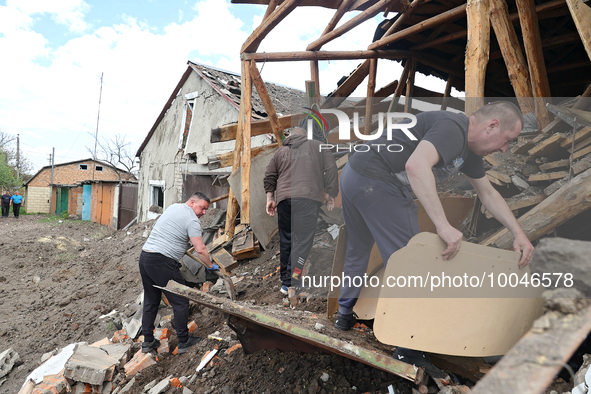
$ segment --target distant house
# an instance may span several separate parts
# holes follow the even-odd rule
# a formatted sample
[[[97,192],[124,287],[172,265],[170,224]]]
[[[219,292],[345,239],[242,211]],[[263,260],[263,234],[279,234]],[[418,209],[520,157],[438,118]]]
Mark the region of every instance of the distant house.
[[[232,167],[210,169],[207,158],[219,154],[233,151],[235,140],[211,144],[211,130],[238,120],[240,100],[241,75],[188,61],[187,68],[136,154],[140,159],[138,202],[138,221],[142,222],[156,217],[159,209],[150,208],[156,206],[165,209],[172,204],[184,201],[196,191],[201,191],[213,197],[228,193],[229,188],[214,184],[218,180],[229,175]],[[301,112],[300,106],[305,96],[305,92],[275,84],[265,83],[278,114]],[[262,119],[267,117],[264,107],[257,93],[253,90],[253,119]],[[273,139],[272,135],[261,135],[252,138],[251,143],[252,148],[272,143]],[[217,207],[226,208],[226,201],[217,202]]]
[[[88,159],[64,163],[55,164],[52,171],[52,166],[45,166],[34,175],[30,180],[25,183],[25,208],[28,213],[42,213],[61,214],[65,212],[81,216],[83,220],[89,220],[114,227],[118,226],[113,224],[112,218],[118,218],[117,210],[113,215],[113,209],[118,205],[113,202],[117,200],[119,190],[118,186],[120,182],[138,184],[134,175],[101,161]],[[101,215],[97,216],[97,212],[106,210],[100,205],[103,201],[108,202],[110,216],[109,220],[100,220]],[[101,194],[99,198],[92,198],[93,195]]]

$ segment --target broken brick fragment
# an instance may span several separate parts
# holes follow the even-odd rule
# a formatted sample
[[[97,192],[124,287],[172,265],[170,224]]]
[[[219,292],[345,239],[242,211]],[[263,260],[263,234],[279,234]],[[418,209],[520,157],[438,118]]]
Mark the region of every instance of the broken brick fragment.
[[[175,377],[176,378],[171,379],[170,382],[173,387],[183,387],[179,379]]]
[[[239,342],[239,344],[237,344],[233,346],[226,350],[226,354],[228,354],[228,355],[234,351],[239,348],[242,348],[242,346]]]
[[[62,376],[56,376],[47,378],[41,383],[34,388],[32,394],[64,394],[71,393],[71,388],[66,378]]]
[[[161,340],[170,338],[171,334],[172,334],[170,329],[166,328],[158,328],[154,330],[154,337],[157,339]]]
[[[157,353],[160,354],[168,354],[170,351],[170,347],[169,342],[167,338],[164,338],[160,340],[160,345],[157,350]]]
[[[209,281],[208,281],[204,283],[203,283],[202,287],[202,291],[205,292],[209,292],[211,289],[213,285],[213,283]]]
[[[128,377],[132,376],[136,374],[142,370],[152,365],[156,364],[156,362],[152,357],[151,353],[143,353],[139,350],[134,356],[124,367],[125,372]]]
[[[113,337],[111,341],[113,343],[119,343],[129,339],[129,337],[126,330],[124,329],[117,331],[113,334]]]
[[[189,333],[193,333],[198,327],[198,325],[194,322],[196,321],[191,321],[188,325],[188,327]]]

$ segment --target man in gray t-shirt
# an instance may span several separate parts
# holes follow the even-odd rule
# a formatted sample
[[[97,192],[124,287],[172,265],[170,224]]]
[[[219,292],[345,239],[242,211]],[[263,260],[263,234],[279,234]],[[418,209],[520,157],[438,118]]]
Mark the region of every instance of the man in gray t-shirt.
[[[189,241],[193,245],[198,256],[206,265],[208,270],[216,270],[220,268],[211,262],[206,246],[203,242],[201,224],[199,218],[205,214],[209,206],[210,199],[203,193],[197,192],[185,203],[173,204],[160,216],[142,249],[139,261],[140,272],[144,289],[144,302],[142,322],[142,331],[144,338],[141,350],[146,353],[159,347],[160,343],[153,335],[155,320],[162,295],[162,291],[153,285],[165,287],[169,280],[173,280],[183,284],[185,283],[180,271],[180,261],[188,247]],[[166,292],[166,296],[173,309],[178,343],[178,353],[184,353],[202,338],[189,336],[187,325],[188,321],[189,303],[186,298]]]

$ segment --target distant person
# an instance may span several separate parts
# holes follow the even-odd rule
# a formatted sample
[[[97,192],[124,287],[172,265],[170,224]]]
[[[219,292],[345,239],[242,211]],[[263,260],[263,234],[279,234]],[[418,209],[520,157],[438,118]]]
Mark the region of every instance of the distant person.
[[[18,189],[12,197],[11,196],[11,201],[13,208],[14,217],[19,219],[19,214],[21,206],[24,201],[24,198],[20,195]]]
[[[280,277],[282,284],[280,292],[287,295],[289,286],[299,286],[303,268],[312,247],[320,208],[325,200],[329,211],[334,207],[334,199],[338,194],[338,172],[335,160],[329,150],[320,151],[320,141],[309,140],[305,129],[296,126],[285,140],[282,147],[277,150],[271,159],[265,171],[264,186],[267,197],[266,211],[271,217],[278,211],[278,226],[280,238]]]
[[[147,353],[159,347],[160,343],[158,339],[154,338],[153,332],[155,327],[154,323],[161,300],[162,291],[153,285],[165,287],[170,279],[182,284],[186,283],[180,271],[180,262],[188,248],[189,240],[194,247],[197,254],[208,270],[219,270],[218,266],[212,263],[202,237],[202,228],[199,218],[205,214],[209,206],[210,200],[206,195],[200,192],[196,192],[184,203],[174,204],[167,208],[157,221],[142,249],[139,260],[139,267],[144,289],[144,302],[142,322],[142,331],[144,338],[142,345],[142,352]],[[189,312],[189,299],[165,291],[166,297],[173,309],[175,326],[178,340],[178,354],[185,353],[202,338],[190,336],[187,325]]]
[[[7,192],[1,196],[2,216],[2,218],[8,218],[10,206],[11,204],[11,196],[9,191],[5,191]]]

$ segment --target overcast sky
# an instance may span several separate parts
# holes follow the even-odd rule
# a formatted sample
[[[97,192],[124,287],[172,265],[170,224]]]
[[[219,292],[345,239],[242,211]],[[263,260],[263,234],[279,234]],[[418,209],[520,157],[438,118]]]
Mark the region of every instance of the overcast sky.
[[[267,6],[231,4],[229,0],[87,0],[0,0],[0,130],[13,135],[20,134],[21,149],[37,170],[48,163],[50,152],[55,146],[55,162],[60,163],[91,157],[86,147],[94,147],[93,135],[96,129],[101,74],[104,74],[98,136],[125,135],[135,152],[145,137],[186,68],[188,60],[235,72],[240,72],[239,50],[242,44],[262,19]],[[335,11],[317,7],[307,7],[296,10],[276,27],[261,44],[258,51],[301,51],[322,33]],[[261,71],[264,80],[303,89],[305,80],[310,79],[309,62],[266,63]],[[340,38],[324,46],[324,50],[364,50],[370,42],[376,27],[384,17],[380,14]],[[350,73],[361,60],[320,62],[321,93],[325,94],[332,91],[341,77]],[[399,78],[402,69],[398,63],[380,59],[377,78],[377,88]],[[445,83],[437,78],[417,77],[416,84],[441,92]],[[366,87],[364,83],[353,95],[364,96]],[[358,13],[348,13],[342,23]]]

